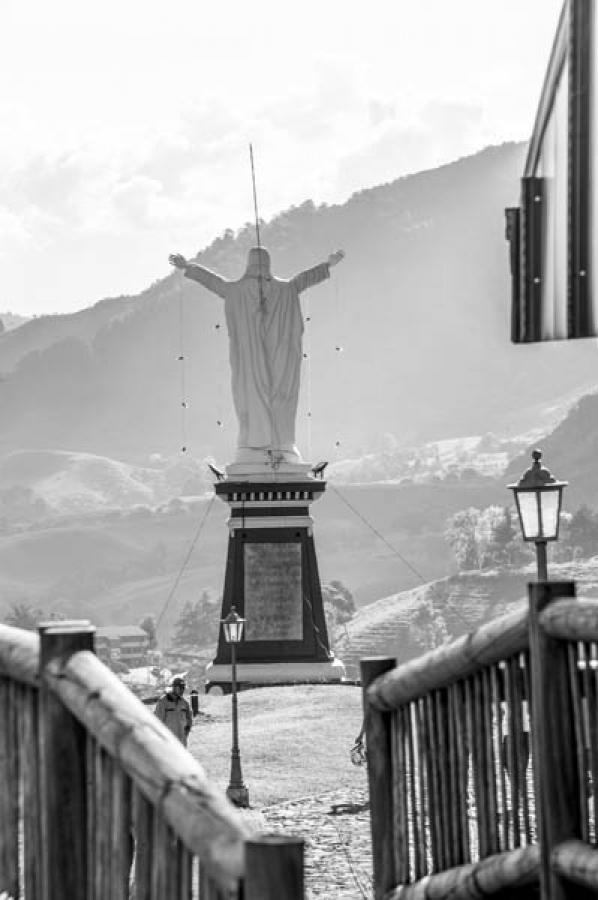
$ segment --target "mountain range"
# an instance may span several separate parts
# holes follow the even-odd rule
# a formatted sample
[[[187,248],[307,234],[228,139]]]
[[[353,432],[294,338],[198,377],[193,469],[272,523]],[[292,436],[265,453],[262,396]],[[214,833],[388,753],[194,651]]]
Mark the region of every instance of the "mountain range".
[[[427,595],[422,583],[442,578],[451,598],[470,590],[469,575],[459,575],[443,534],[447,519],[460,509],[512,502],[506,487],[530,465],[529,449],[540,441],[546,463],[557,477],[569,480],[564,506],[571,512],[583,503],[598,506],[598,403],[595,340],[513,347],[509,342],[509,272],[503,232],[503,207],[516,202],[524,147],[509,143],[442,167],[356,194],[344,205],[316,207],[309,201],[261,225],[278,273],[289,276],[342,246],[348,255],[330,282],[303,296],[306,354],[297,438],[308,459],[329,459],[328,490],[315,512],[322,581],[341,579],[354,594],[360,612],[349,629],[352,650],[389,631],[388,620],[404,607],[407,625]],[[74,314],[8,321],[0,339],[0,612],[22,598],[46,611],[93,618],[97,624],[136,622],[145,614],[165,612],[161,637],[166,638],[182,605],[204,589],[221,592],[227,539],[224,504],[208,508],[212,480],[205,463],[230,461],[237,432],[229,398],[227,343],[221,302],[172,272],[137,296],[112,297]],[[249,225],[236,232],[228,231],[197,255],[199,261],[231,278],[241,274],[254,232]],[[518,595],[521,574],[492,582],[505,601]],[[181,567],[208,514],[207,524],[185,571]],[[402,634],[405,652],[417,653],[417,642]],[[499,607],[485,600],[478,605],[488,617]]]
[[[381,450],[390,442],[401,447],[471,434],[523,432],[537,425],[540,410],[596,385],[596,354],[593,340],[517,347],[509,344],[509,277],[503,208],[516,202],[524,152],[522,144],[504,144],[441,167],[360,192],[341,205],[316,207],[310,200],[261,224],[262,240],[272,253],[274,271],[286,277],[327,257],[330,251],[342,246],[348,254],[329,282],[303,295],[306,324],[303,387],[298,420],[298,442],[307,458],[339,459]],[[141,463],[155,452],[172,455],[184,447],[197,458],[208,455],[225,462],[233,453],[237,430],[229,398],[228,349],[221,301],[169,269],[165,259],[165,276],[139,295],[107,299],[72,315],[40,316],[0,335],[0,454],[18,449],[79,451]],[[248,247],[255,241],[249,224],[235,233],[230,229],[200,252],[175,247],[228,277],[238,277],[243,271]]]

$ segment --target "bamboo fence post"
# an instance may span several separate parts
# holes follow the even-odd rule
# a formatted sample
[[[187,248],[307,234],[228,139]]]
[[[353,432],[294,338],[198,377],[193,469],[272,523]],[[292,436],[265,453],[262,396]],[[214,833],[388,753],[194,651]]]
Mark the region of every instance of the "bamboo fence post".
[[[24,891],[25,897],[37,900],[44,895],[39,868],[41,856],[41,835],[40,820],[41,812],[39,750],[39,690],[24,684],[24,700],[20,723],[20,762],[22,786],[23,820],[23,847]]]
[[[455,865],[459,860],[459,847],[458,835],[452,832],[452,817],[456,804],[456,799],[453,794],[453,783],[451,779],[451,764],[452,760],[450,739],[451,735],[450,723],[449,694],[448,689],[444,688],[434,692],[436,734],[440,792],[440,805],[441,827],[442,855],[444,862],[443,869]]]
[[[246,861],[246,871],[244,885],[244,900],[304,900],[304,839],[291,836],[274,834],[265,835],[246,841],[245,845]]]
[[[405,772],[393,773],[392,764],[391,719],[392,713],[378,711],[368,701],[367,690],[376,678],[396,667],[396,659],[391,657],[375,657],[361,660],[361,675],[366,733],[367,763],[370,801],[374,889],[376,900],[381,898],[398,884],[395,866],[393,808],[393,778],[405,778]]]
[[[576,732],[571,701],[566,643],[555,639],[546,634],[539,621],[541,612],[558,598],[575,596],[575,584],[571,582],[540,582],[528,584],[529,598],[529,629],[532,694],[532,731],[534,747],[538,833],[540,848],[540,884],[542,900],[581,900],[596,895],[581,886],[574,885],[553,870],[551,863],[551,855],[555,847],[565,841],[581,837],[581,813],[576,749],[572,737]]]
[[[150,897],[151,887],[151,866],[154,846],[153,841],[154,828],[153,827],[154,809],[152,805],[138,789],[134,787],[133,800],[134,867],[135,897],[139,899]]]
[[[45,667],[51,661],[65,662],[74,653],[80,650],[93,650],[94,627],[84,622],[60,622],[40,626],[40,670],[41,684],[40,705],[41,719],[40,724],[42,836],[44,883],[46,887],[45,900],[85,900],[87,893],[86,733],[84,728],[54,695],[46,680]]]
[[[19,848],[18,844],[19,826],[19,755],[17,723],[17,685],[13,679],[0,677],[0,707],[2,711],[2,727],[0,727],[0,892],[5,891],[8,895],[16,897],[19,891]]]

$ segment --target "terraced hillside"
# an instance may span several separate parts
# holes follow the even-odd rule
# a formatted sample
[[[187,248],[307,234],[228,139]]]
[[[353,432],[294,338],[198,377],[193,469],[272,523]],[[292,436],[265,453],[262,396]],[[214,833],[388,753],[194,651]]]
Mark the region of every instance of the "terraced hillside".
[[[477,571],[465,572],[423,585],[417,588],[383,598],[360,609],[347,627],[347,633],[337,644],[335,651],[348,668],[350,675],[357,675],[360,658],[378,655],[395,656],[402,662],[417,656],[449,637],[455,637],[468,632],[494,617],[503,613],[513,604],[526,601],[526,583],[536,578],[532,566],[522,569]],[[576,580],[579,597],[598,594],[598,556],[588,560],[550,566],[550,577],[555,580]]]

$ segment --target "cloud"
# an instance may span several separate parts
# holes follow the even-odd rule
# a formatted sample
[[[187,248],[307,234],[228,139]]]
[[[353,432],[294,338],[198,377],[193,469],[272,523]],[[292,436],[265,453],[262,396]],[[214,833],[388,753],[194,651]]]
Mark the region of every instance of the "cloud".
[[[61,228],[62,224],[59,218],[48,213],[34,204],[28,204],[20,208],[18,212],[6,207],[0,207],[0,254],[6,257],[15,252],[26,251],[32,247],[45,247],[50,245]]]
[[[364,133],[366,138],[359,147],[350,148],[339,161],[334,188],[336,192],[347,195],[359,189],[392,180],[402,175],[431,168],[474,151],[484,145],[483,131],[484,123],[482,108],[474,104],[435,100],[426,104],[416,113],[407,114],[402,121],[400,112],[379,116],[376,124]]]
[[[39,154],[7,172],[0,185],[5,202],[4,229],[23,243],[50,245],[70,232],[72,241],[98,236],[127,238],[150,246],[150,233],[181,244],[182,250],[196,250],[227,227],[236,228],[253,218],[248,142],[254,140],[261,216],[266,218],[309,197],[319,202],[335,201],[361,188],[462,155],[470,150],[481,121],[480,108],[462,103],[432,101],[416,115],[401,109],[398,100],[388,101],[382,96],[368,96],[355,75],[346,72],[343,64],[334,60],[324,62],[314,71],[309,90],[284,99],[259,98],[248,116],[210,101],[195,105],[189,102],[176,121],[170,120],[161,128],[124,130],[113,143],[105,132],[100,138],[89,134],[78,145],[60,153]]]
[[[10,249],[16,245],[24,245],[29,241],[31,236],[26,225],[23,217],[18,215],[9,209],[0,207],[0,251],[5,253]]]
[[[392,101],[384,101],[376,99],[371,99],[368,104],[368,109],[369,119],[372,126],[376,127],[387,121],[395,118],[397,112],[396,103]]]
[[[117,184],[112,194],[112,202],[115,210],[132,223],[136,225],[147,225],[157,220],[160,209],[169,208],[164,195],[163,185],[158,181],[142,175],[137,175],[124,182]]]

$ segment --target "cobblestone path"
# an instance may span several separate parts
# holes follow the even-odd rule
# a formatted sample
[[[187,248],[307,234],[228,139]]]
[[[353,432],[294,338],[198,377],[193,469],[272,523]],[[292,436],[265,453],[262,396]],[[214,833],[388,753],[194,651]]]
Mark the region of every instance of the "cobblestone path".
[[[372,900],[371,853],[367,791],[333,791],[317,796],[290,801],[261,809],[260,814],[265,820],[269,830],[290,832],[305,839],[306,897],[310,900],[321,898],[328,900]]]

